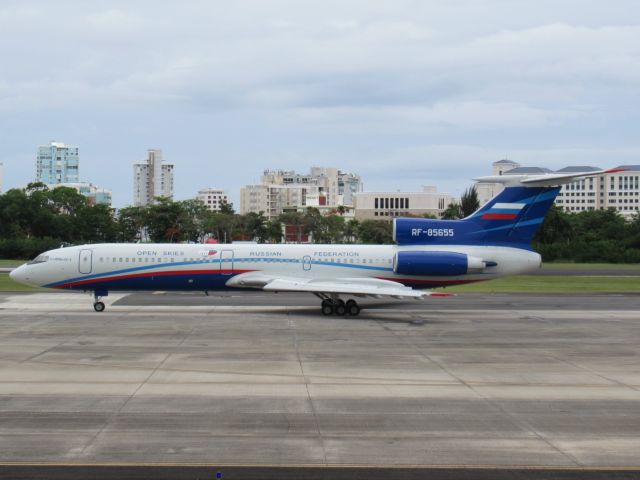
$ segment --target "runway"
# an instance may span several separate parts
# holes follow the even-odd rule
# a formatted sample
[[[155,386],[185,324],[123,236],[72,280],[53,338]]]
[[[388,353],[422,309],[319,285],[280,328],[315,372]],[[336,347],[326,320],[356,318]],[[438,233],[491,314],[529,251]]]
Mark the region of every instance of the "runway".
[[[536,472],[553,472],[554,478],[636,478],[640,471],[640,322],[638,312],[640,296],[628,295],[461,295],[404,304],[376,301],[355,318],[321,317],[317,300],[310,296],[261,295],[141,294],[108,297],[107,312],[94,313],[89,296],[63,293],[0,294],[0,464],[0,472],[36,471],[32,464],[51,465],[47,478],[71,478],[83,468],[124,468],[120,478],[135,478],[136,465],[191,465],[193,476],[223,468],[226,478],[288,478],[305,472],[312,478],[327,478],[327,469],[344,467],[348,478],[357,478],[365,467],[376,470],[365,478],[419,478],[430,467],[446,478],[535,478]]]

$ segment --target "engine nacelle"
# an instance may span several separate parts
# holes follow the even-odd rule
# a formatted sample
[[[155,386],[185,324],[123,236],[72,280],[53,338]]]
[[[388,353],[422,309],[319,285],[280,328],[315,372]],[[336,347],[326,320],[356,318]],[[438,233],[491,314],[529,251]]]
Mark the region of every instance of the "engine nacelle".
[[[394,272],[398,274],[407,275],[434,276],[454,276],[480,272],[488,265],[480,258],[456,252],[438,251],[401,251],[396,253],[394,260]]]

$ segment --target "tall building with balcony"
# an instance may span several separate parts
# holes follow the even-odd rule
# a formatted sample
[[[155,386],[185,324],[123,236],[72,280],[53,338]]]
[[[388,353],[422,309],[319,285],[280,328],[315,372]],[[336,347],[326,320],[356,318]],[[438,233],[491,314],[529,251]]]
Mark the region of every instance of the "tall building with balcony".
[[[174,164],[163,161],[162,155],[162,151],[158,149],[149,149],[147,159],[142,162],[137,162],[133,164],[133,172],[134,206],[145,206],[153,203],[157,197],[162,197],[173,198],[174,190]]]
[[[362,191],[362,183],[359,175],[340,171],[336,168],[313,167],[308,174],[301,174],[294,171],[274,170],[265,170],[261,179],[261,183],[256,185],[247,185],[241,189],[241,197],[240,212],[244,214],[251,212],[259,213],[261,211],[269,218],[273,218],[288,210],[300,210],[311,206],[320,208],[324,210],[330,210],[339,206],[352,207],[356,193]]]
[[[73,183],[79,182],[79,148],[76,146],[72,146],[59,142],[54,141],[46,145],[39,146],[36,158],[36,181],[48,184]]]
[[[208,210],[216,212],[220,211],[223,204],[229,204],[229,197],[226,191],[221,189],[213,188],[207,188],[199,191],[197,197],[198,200],[202,201]]]

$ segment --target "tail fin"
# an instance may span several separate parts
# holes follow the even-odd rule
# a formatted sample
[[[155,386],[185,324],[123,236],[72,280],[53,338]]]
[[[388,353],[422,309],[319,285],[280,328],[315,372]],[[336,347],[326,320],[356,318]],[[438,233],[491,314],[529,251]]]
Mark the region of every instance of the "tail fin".
[[[623,167],[612,170],[563,174],[556,173],[540,175],[505,175],[479,178],[478,181],[505,184],[504,190],[473,214],[461,220],[435,220],[408,218],[399,218],[394,221],[394,238],[398,245],[488,245],[509,246],[530,249],[532,240],[559,192],[561,185],[581,178],[623,171]]]
[[[529,249],[531,242],[560,190],[560,187],[519,187],[508,187],[473,214],[463,220],[437,220],[401,218],[395,220],[394,228],[395,240],[400,245],[423,244],[446,245],[489,245],[512,246]]]

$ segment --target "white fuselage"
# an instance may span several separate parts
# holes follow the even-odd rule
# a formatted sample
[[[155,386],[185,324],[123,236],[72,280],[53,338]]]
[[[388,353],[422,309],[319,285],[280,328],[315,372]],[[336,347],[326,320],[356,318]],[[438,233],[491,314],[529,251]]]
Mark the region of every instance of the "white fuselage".
[[[416,288],[431,288],[487,280],[502,276],[526,273],[540,268],[541,259],[538,253],[514,247],[455,245],[426,245],[407,246],[385,245],[243,244],[95,244],[63,248],[49,251],[39,256],[36,261],[22,266],[12,272],[13,278],[24,283],[53,288],[100,291],[133,290],[213,290],[227,288],[228,280],[239,274],[252,271],[266,272],[287,277],[323,279],[346,278],[375,278],[395,281]],[[394,272],[394,258],[398,251],[429,251],[462,253],[496,263],[486,271],[453,276],[446,275],[430,276],[401,275]]]

